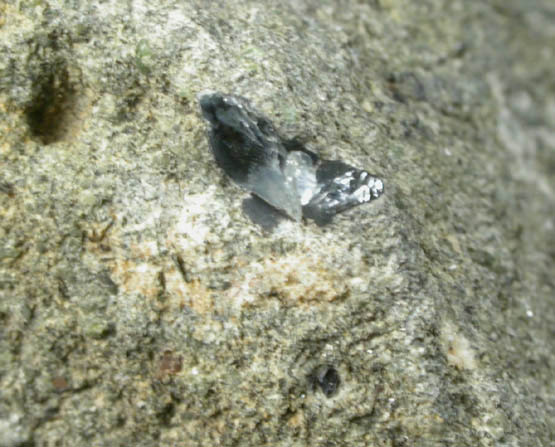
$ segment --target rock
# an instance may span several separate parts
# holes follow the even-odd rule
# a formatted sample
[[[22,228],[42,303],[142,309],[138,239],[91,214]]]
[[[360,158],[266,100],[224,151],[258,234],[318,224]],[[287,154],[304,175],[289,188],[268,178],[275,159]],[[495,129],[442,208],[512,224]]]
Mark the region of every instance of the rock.
[[[392,445],[455,446],[549,446],[555,436],[554,309],[555,110],[552,59],[553,9],[551,1],[497,0],[490,2],[392,1],[198,2],[66,2],[43,0],[3,3],[0,12],[0,446],[48,445],[329,446]],[[379,173],[388,190],[378,201],[341,212],[327,226],[270,218],[261,209],[242,204],[247,195],[215,167],[196,97],[207,88],[247,97],[276,126],[290,150],[298,144],[321,157]]]

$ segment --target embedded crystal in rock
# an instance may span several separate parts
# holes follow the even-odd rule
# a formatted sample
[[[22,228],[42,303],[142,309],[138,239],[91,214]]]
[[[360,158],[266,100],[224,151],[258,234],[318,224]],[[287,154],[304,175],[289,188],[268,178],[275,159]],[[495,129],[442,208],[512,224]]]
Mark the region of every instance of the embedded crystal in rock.
[[[200,96],[200,104],[203,115],[211,125],[209,137],[211,147],[217,163],[236,183],[298,222],[302,216],[313,219],[320,225],[330,222],[335,214],[355,206],[378,198],[383,192],[383,183],[379,178],[340,161],[323,160],[297,142],[282,139],[269,120],[253,108],[247,99],[237,96],[218,93],[208,93]]]

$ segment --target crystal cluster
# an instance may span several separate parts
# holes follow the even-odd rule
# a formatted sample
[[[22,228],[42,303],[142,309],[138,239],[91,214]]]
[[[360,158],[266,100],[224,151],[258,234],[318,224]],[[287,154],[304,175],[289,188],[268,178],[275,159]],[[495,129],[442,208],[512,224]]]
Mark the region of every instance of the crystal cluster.
[[[383,181],[365,171],[353,167],[343,162],[320,159],[316,154],[297,142],[282,139],[270,121],[254,109],[248,100],[238,96],[219,93],[211,93],[200,96],[200,104],[203,115],[211,125],[209,137],[211,147],[218,165],[238,184],[296,221],[300,221],[303,216],[314,220],[319,226],[330,222],[335,214],[360,204],[376,199],[383,193],[384,188]]]

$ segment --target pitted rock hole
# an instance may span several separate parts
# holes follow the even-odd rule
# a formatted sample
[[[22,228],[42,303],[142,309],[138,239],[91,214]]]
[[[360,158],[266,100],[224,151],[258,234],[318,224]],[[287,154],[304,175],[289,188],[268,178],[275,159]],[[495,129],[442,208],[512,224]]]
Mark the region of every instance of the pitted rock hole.
[[[44,71],[42,76],[35,81],[35,93],[32,101],[26,111],[27,121],[33,138],[46,145],[60,141],[69,140],[79,133],[82,127],[90,107],[90,98],[81,87],[75,74],[78,70],[70,70],[66,64],[60,63],[49,67]]]
[[[314,387],[319,387],[326,397],[330,397],[336,394],[341,382],[339,374],[335,367],[328,365],[322,365],[318,367],[311,373],[310,378]]]

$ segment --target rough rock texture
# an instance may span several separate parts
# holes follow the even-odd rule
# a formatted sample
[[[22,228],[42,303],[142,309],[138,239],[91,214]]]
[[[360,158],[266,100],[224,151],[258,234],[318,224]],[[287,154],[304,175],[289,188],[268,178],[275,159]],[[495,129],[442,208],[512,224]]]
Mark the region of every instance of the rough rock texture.
[[[148,1],[3,0],[0,13],[0,446],[553,446],[555,441],[555,286],[554,281],[555,174],[555,8],[552,0],[430,0]],[[289,137],[299,136],[323,156],[365,168],[384,179],[387,191],[380,200],[339,215],[329,227],[284,220],[270,232],[250,221],[241,204],[246,195],[215,167],[195,96],[205,88],[247,96]]]

